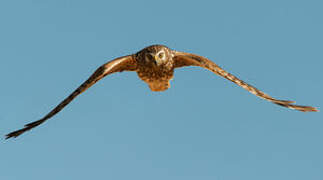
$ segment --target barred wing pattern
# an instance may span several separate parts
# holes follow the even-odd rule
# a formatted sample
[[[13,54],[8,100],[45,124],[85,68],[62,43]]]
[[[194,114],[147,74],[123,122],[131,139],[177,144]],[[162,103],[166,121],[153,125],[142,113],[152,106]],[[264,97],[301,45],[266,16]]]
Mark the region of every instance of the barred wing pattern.
[[[251,93],[259,97],[272,102],[278,105],[292,109],[298,110],[304,112],[315,111],[319,111],[314,107],[308,106],[304,106],[292,104],[293,103],[295,103],[295,101],[283,100],[279,100],[272,97],[259,90],[251,85],[250,85],[224,70],[216,64],[210,60],[204,57],[197,55],[189,53],[174,51],[174,56],[175,68],[177,68],[185,66],[199,66],[209,70],[220,76],[221,76],[229,80],[245,89]]]
[[[17,137],[27,131],[41,124],[52,117],[59,112],[74,99],[80,94],[86,90],[98,81],[104,77],[112,73],[124,71],[134,71],[136,68],[136,62],[132,55],[128,55],[130,56],[126,56],[115,59],[99,67],[88,79],[71,94],[45,116],[41,119],[25,125],[25,127],[19,130],[10,133],[6,135],[6,139],[14,137]]]

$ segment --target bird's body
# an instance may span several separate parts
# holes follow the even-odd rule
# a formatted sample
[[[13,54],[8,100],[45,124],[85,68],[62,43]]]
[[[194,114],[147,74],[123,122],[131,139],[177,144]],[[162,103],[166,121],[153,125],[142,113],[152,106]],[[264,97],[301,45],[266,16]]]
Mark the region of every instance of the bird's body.
[[[169,70],[162,68],[157,70],[153,70],[149,68],[139,68],[137,71],[138,77],[145,82],[146,82],[151,90],[152,91],[164,91],[170,88],[170,81],[173,77],[174,71],[173,69]]]
[[[174,65],[173,58],[171,58],[173,55],[170,49],[169,50],[166,46],[160,45],[154,45],[145,48],[134,55],[137,62],[137,67],[136,71],[138,75],[139,78],[148,84],[148,85],[152,91],[163,91],[167,90],[170,86],[170,81],[173,77],[174,71]],[[159,55],[163,56],[160,61],[158,63],[154,60],[155,58],[153,54],[157,54],[155,56]],[[147,54],[152,54],[150,55]]]
[[[45,116],[39,120],[25,125],[25,127],[19,130],[10,133],[6,135],[6,138],[16,137],[29,130],[41,124],[59,112],[76,97],[94,84],[99,80],[108,75],[113,73],[125,71],[135,71],[140,79],[147,83],[149,87],[152,91],[166,91],[170,86],[170,81],[173,77],[174,73],[174,69],[186,66],[198,66],[209,70],[220,76],[225,78],[240,86],[255,95],[259,97],[272,102],[278,105],[292,109],[294,109],[305,112],[310,111],[317,111],[316,108],[309,106],[293,105],[294,101],[281,100],[275,99],[254,87],[241,80],[235,76],[225,71],[213,62],[206,58],[198,55],[182,52],[172,50],[163,45],[153,45],[143,49],[137,53],[117,58],[101,66],[80,86]]]

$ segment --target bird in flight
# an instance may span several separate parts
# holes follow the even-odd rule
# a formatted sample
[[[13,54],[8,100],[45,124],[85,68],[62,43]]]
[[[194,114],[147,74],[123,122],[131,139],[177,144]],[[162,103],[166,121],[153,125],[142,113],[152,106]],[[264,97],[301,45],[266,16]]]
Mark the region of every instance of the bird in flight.
[[[98,81],[108,75],[113,73],[125,71],[135,71],[141,80],[147,83],[149,87],[152,91],[166,91],[170,86],[170,81],[173,77],[174,71],[175,68],[179,68],[187,66],[198,66],[209,70],[218,75],[223,77],[228,80],[229,80],[253,94],[259,97],[278,105],[304,112],[318,111],[315,107],[298,105],[293,104],[295,101],[283,100],[279,100],[272,97],[259,90],[253,86],[246,83],[235,76],[229,73],[207,58],[194,54],[172,50],[163,45],[153,45],[145,48],[134,54],[129,55],[117,58],[101,66],[82,84],[72,93],[46,115],[39,120],[25,125],[24,128],[17,130],[6,135],[6,139],[14,137],[17,137],[27,131],[41,124],[52,117],[59,112],[75,98]]]

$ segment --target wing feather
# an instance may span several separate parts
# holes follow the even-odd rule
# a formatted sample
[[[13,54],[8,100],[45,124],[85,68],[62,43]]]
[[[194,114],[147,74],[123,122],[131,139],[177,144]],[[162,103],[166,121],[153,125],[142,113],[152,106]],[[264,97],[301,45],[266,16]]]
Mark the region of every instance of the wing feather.
[[[295,109],[303,112],[314,111],[319,111],[314,107],[308,106],[294,105],[295,101],[283,100],[278,100],[259,90],[253,86],[248,84],[240,79],[224,70],[216,64],[210,60],[204,57],[197,55],[189,53],[174,51],[174,55],[175,67],[176,68],[187,66],[199,66],[209,70],[220,76],[221,76],[229,80],[245,89],[251,93],[259,97],[272,102],[278,105],[292,109]]]
[[[136,70],[136,62],[132,55],[128,55],[130,56],[126,56],[115,59],[101,66],[82,84],[71,94],[66,98],[51,111],[45,116],[39,120],[25,125],[25,127],[16,131],[10,133],[6,135],[6,139],[14,137],[15,138],[27,131],[41,124],[52,117],[59,112],[75,98],[80,94],[86,90],[98,81],[104,77],[112,73],[124,71],[132,71]]]

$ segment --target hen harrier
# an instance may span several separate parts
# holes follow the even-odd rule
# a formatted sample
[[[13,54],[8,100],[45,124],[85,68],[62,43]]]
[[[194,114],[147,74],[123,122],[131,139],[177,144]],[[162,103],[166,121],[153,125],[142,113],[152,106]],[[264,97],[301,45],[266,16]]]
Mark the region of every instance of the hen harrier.
[[[25,127],[19,130],[10,133],[6,135],[6,139],[13,137],[16,137],[29,130],[41,124],[53,116],[60,111],[75,98],[94,84],[99,80],[108,75],[116,72],[129,71],[136,71],[140,79],[147,83],[149,87],[152,91],[166,91],[170,86],[170,81],[173,77],[174,69],[186,66],[199,66],[207,69],[231,81],[257,96],[281,106],[305,112],[310,111],[319,111],[314,107],[291,104],[295,101],[281,100],[275,99],[243,81],[219,67],[218,65],[206,58],[198,55],[172,50],[165,46],[161,45],[153,45],[143,49],[137,53],[117,58],[101,66],[80,86],[71,94],[45,116],[39,120],[25,125]]]

